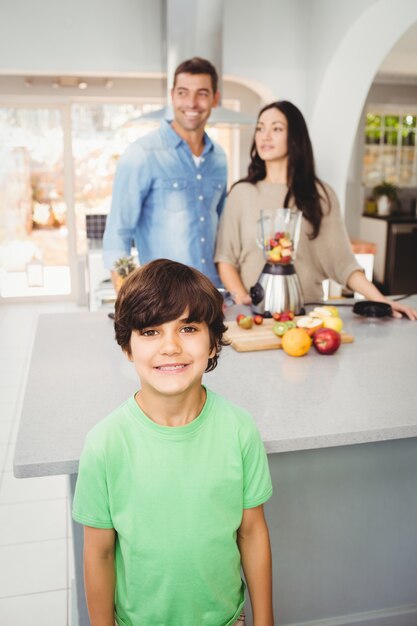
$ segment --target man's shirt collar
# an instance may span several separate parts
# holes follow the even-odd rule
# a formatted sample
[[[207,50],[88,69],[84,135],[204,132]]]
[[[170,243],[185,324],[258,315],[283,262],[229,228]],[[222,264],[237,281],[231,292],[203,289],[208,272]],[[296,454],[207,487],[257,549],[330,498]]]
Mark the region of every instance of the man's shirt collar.
[[[186,141],[180,137],[172,127],[171,122],[167,120],[163,120],[161,123],[161,132],[164,136],[171,147],[176,148],[180,145],[183,144],[188,147],[188,145]],[[207,153],[213,149],[213,144],[210,138],[206,132],[204,132],[204,147],[202,155]]]

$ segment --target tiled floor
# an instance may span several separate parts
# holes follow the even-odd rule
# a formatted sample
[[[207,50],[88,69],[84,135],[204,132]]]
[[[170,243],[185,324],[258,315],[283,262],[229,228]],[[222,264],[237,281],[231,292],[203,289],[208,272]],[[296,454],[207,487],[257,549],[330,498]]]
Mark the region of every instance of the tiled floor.
[[[77,309],[73,304],[36,304],[0,305],[0,624],[15,626],[71,626],[71,602],[70,589],[73,576],[73,564],[70,521],[67,494],[67,477],[60,476],[26,479],[16,479],[13,475],[13,458],[21,406],[37,318],[39,314],[72,310]]]

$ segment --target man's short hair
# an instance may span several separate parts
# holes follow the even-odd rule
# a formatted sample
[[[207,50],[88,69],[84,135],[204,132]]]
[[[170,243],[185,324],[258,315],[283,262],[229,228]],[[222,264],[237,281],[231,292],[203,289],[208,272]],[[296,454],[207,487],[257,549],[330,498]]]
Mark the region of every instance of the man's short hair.
[[[208,74],[211,78],[213,93],[217,93],[218,83],[218,76],[216,68],[207,60],[200,57],[194,57],[183,62],[176,68],[174,75],[173,86],[174,88],[176,84],[177,76],[184,73],[193,74]]]
[[[195,269],[180,263],[165,259],[158,259],[136,269],[123,282],[116,301],[114,326],[117,342],[127,354],[131,354],[130,344],[132,331],[139,331],[145,328],[179,319],[184,312],[188,312],[187,323],[198,322],[205,322],[208,327],[210,339],[210,351],[215,349],[215,355],[209,358],[206,372],[213,370],[216,366],[221,347],[229,343],[222,337],[227,328],[224,324],[223,297],[207,276]]]

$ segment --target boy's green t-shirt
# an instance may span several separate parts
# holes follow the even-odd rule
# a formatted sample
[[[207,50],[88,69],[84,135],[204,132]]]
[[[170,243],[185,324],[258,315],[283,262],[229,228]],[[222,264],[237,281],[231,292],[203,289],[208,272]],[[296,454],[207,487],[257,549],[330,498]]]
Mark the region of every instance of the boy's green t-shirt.
[[[73,518],[84,525],[100,528],[115,528],[117,535],[115,556],[116,578],[115,606],[118,626],[229,626],[235,622],[244,604],[244,585],[240,574],[241,562],[236,540],[244,508],[252,508],[264,503],[273,493],[265,450],[253,419],[243,410],[207,389],[207,398],[203,410],[197,418],[185,426],[174,428],[157,425],[142,412],[133,396],[90,431],[81,457],[73,509]]]

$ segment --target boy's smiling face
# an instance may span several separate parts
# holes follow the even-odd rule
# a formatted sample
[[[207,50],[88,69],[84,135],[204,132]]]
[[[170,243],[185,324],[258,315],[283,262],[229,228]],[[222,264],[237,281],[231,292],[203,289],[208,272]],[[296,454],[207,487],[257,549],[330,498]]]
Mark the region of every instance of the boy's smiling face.
[[[133,331],[131,337],[129,358],[134,364],[142,385],[142,392],[149,392],[162,396],[179,396],[201,387],[201,380],[208,363],[208,359],[215,353],[215,349],[210,349],[210,338],[208,326],[205,322],[187,322],[187,310],[180,318],[158,325],[152,325],[139,331]]]

